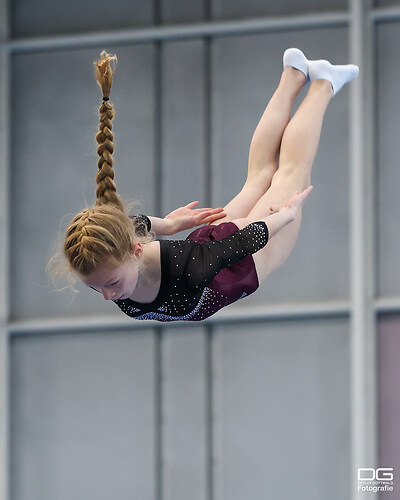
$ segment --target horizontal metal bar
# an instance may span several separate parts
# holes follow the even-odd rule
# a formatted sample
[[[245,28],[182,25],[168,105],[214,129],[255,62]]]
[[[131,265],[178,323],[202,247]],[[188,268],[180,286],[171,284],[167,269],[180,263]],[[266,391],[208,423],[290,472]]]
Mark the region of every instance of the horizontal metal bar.
[[[374,303],[374,309],[377,314],[386,313],[396,313],[400,314],[400,297],[389,297],[385,298],[381,298],[377,299]]]
[[[350,303],[347,301],[333,301],[331,302],[307,303],[279,304],[272,306],[257,306],[230,308],[224,309],[214,316],[205,321],[215,324],[229,322],[248,321],[258,321],[279,320],[299,318],[327,317],[334,316],[346,316],[350,314]]]
[[[370,11],[370,19],[376,22],[391,22],[391,21],[395,22],[400,20],[400,7],[385,7],[376,9]]]
[[[115,45],[177,40],[204,37],[217,37],[260,33],[280,30],[303,29],[321,27],[345,26],[349,24],[349,13],[339,11],[313,14],[273,17],[228,21],[200,23],[196,24],[166,26],[125,30],[86,34],[76,34],[60,36],[35,37],[8,41],[7,48],[12,52],[33,52],[86,47],[97,47],[101,45]]]
[[[243,308],[240,307],[225,309],[205,321],[209,324],[225,323],[235,321],[249,321],[282,320],[288,318],[302,318],[338,316],[346,316],[350,314],[350,306],[349,301],[339,301],[315,303],[280,304],[272,306],[255,306]],[[171,326],[171,323],[161,323],[150,321],[136,321],[124,316],[100,316],[96,315],[73,319],[66,317],[62,317],[54,319],[46,319],[9,322],[8,327],[10,335],[32,333],[55,333],[69,331],[92,331],[118,329],[139,329],[158,326]],[[375,299],[372,305],[375,313],[400,313],[400,297],[387,297]],[[172,323],[180,326],[197,325],[197,323],[186,322]]]
[[[197,322],[162,323],[154,321],[138,321],[125,316],[101,316],[98,315],[72,319],[68,318],[44,319],[36,320],[11,322],[8,326],[10,335],[27,334],[44,334],[55,333],[108,330],[136,330],[144,328],[152,328],[162,326],[197,326]],[[218,314],[206,319],[203,323],[212,324],[243,321],[263,321],[281,319],[340,316],[346,316],[350,314],[350,307],[347,301],[331,302],[285,304],[267,307],[263,306],[255,306],[243,308],[239,307],[221,310]]]

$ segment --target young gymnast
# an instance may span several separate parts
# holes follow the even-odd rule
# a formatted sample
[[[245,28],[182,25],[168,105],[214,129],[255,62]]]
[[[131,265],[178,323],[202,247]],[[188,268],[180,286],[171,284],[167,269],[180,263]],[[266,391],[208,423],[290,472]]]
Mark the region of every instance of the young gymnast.
[[[86,285],[103,294],[105,299],[114,301],[122,311],[133,318],[166,321],[188,320],[201,321],[223,307],[254,292],[266,277],[285,262],[294,246],[301,225],[301,207],[312,189],[310,176],[319,141],[324,114],[331,99],[345,84],[357,76],[359,70],[356,65],[335,66],[324,60],[309,61],[299,49],[292,48],[285,51],[283,59],[283,72],[279,85],[267,106],[253,135],[249,155],[247,179],[240,193],[222,209],[198,209],[195,202],[176,210],[163,219],[143,216],[130,217],[116,191],[112,166],[113,140],[112,127],[113,107],[109,100],[116,59],[103,51],[95,64],[97,80],[104,96],[100,110],[100,129],[96,137],[99,157],[95,206],[84,210],[73,219],[66,232],[64,252],[70,268]],[[205,223],[209,223],[197,229],[184,240],[154,240],[150,234],[170,234]],[[304,85],[310,81],[308,93],[292,119],[290,115],[293,102]]]

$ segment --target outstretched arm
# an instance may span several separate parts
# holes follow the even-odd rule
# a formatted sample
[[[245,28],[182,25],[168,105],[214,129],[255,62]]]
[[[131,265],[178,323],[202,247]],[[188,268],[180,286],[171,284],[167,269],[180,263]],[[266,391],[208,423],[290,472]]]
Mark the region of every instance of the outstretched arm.
[[[226,215],[223,208],[193,208],[198,205],[199,201],[194,201],[185,206],[178,208],[163,218],[161,218],[150,216],[152,231],[157,235],[172,235],[184,230],[189,229],[204,224],[213,222],[225,216]]]

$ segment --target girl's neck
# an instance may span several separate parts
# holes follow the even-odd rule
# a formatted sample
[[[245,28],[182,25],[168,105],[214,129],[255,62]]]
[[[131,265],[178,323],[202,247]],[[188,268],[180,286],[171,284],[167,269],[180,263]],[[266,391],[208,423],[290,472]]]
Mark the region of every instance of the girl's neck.
[[[136,288],[130,298],[135,301],[144,303],[153,301],[156,297],[160,288],[161,282],[161,266],[160,245],[158,241],[154,241],[144,246],[141,260],[138,280]]]

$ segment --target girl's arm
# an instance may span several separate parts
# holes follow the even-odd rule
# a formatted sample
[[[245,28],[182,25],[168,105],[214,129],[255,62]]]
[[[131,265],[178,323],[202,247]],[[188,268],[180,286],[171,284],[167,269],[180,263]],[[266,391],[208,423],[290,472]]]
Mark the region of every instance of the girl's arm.
[[[204,224],[216,221],[226,215],[222,207],[214,209],[210,208],[193,208],[200,202],[194,201],[183,207],[178,208],[163,218],[149,216],[151,223],[151,230],[157,235],[172,235],[184,230],[189,229]]]

